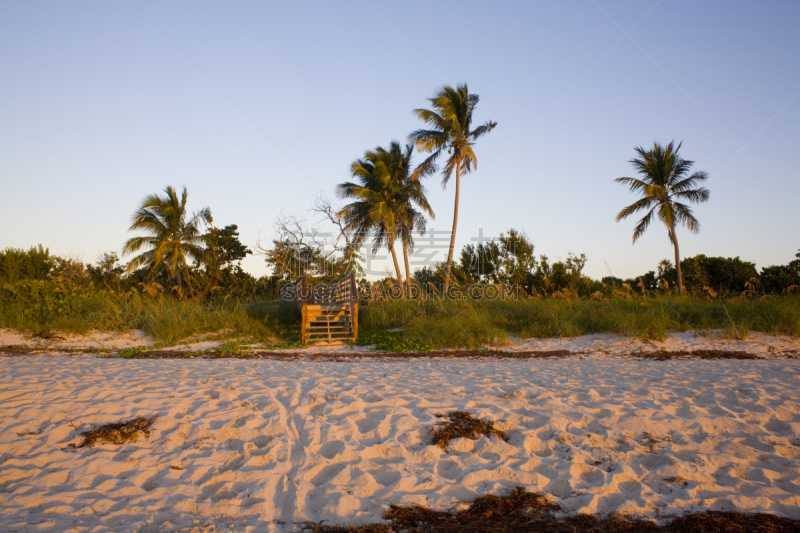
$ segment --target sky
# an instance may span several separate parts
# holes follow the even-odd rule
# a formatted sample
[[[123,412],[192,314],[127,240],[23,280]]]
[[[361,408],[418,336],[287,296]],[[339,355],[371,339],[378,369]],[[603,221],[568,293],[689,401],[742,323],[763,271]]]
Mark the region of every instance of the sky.
[[[629,277],[647,272],[674,255],[664,227],[655,223],[635,245],[630,242],[636,219],[615,223],[616,212],[636,199],[613,178],[632,175],[633,147],[682,140],[681,155],[709,174],[710,202],[693,207],[701,232],[678,231],[682,255],[737,256],[760,267],[790,262],[800,245],[800,165],[796,165],[800,133],[800,2],[583,1],[551,2],[376,1],[293,2],[143,1],[110,2],[0,2],[0,249],[42,244],[53,252],[95,262],[105,252],[122,250],[133,213],[145,196],[171,186],[188,188],[190,210],[210,206],[216,227],[237,223],[244,244],[269,243],[277,217],[293,213],[313,221],[310,209],[320,194],[339,205],[334,186],[350,179],[349,164],[369,149],[407,140],[408,133],[423,126],[411,113],[445,84],[468,83],[470,92],[481,95],[474,121],[495,120],[499,125],[475,145],[479,167],[463,179],[456,247],[515,228],[526,232],[539,253],[558,261],[570,253],[587,254],[587,275]],[[439,174],[424,181],[436,216],[428,228],[447,232],[452,224],[454,182],[443,190]],[[242,266],[256,276],[268,272],[262,256],[249,256]],[[379,258],[369,266],[375,276],[387,267]],[[418,265],[433,255],[420,243]]]

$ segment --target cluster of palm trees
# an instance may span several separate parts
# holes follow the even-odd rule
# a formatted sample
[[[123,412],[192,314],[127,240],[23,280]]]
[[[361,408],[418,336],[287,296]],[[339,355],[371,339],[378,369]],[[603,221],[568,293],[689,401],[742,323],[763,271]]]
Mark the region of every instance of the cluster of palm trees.
[[[367,151],[351,165],[352,181],[337,185],[339,197],[352,201],[337,212],[345,231],[352,235],[352,246],[359,247],[371,236],[374,251],[385,246],[391,254],[399,287],[404,285],[395,244],[400,239],[405,267],[405,286],[402,297],[411,292],[409,257],[414,247],[413,233],[426,231],[426,216],[435,217],[420,179],[437,173],[436,162],[442,159],[444,164],[441,171],[443,188],[455,175],[455,197],[453,223],[444,277],[444,294],[450,285],[458,216],[461,177],[477,168],[477,158],[473,149],[476,141],[496,127],[496,122],[488,121],[473,129],[473,115],[479,101],[478,95],[470,94],[466,83],[456,87],[444,86],[430,101],[432,109],[417,109],[412,112],[428,127],[409,134],[410,144],[403,147],[397,142]],[[699,231],[699,223],[685,202],[707,202],[710,191],[697,185],[708,179],[708,173],[701,171],[688,174],[693,162],[681,158],[678,153],[681,146],[671,142],[665,147],[655,143],[651,149],[634,148],[638,156],[630,161],[640,176],[615,179],[642,197],[619,212],[616,218],[618,222],[640,211],[647,211],[636,226],[633,235],[634,243],[642,236],[655,216],[665,224],[674,250],[678,293],[684,292],[676,227],[681,225],[694,232]],[[145,250],[128,263],[128,272],[147,266],[152,274],[163,273],[175,282],[179,293],[184,283],[189,283],[189,261],[202,262],[205,252],[199,224],[213,221],[208,206],[189,217],[186,209],[187,193],[185,187],[181,196],[171,187],[166,187],[164,196],[148,195],[135,214],[130,230],[142,230],[149,235],[131,238],[125,244],[123,255]],[[412,156],[415,149],[430,154],[417,168],[412,168]]]
[[[411,143],[402,148],[398,142],[392,142],[388,150],[381,147],[368,151],[351,165],[351,172],[357,183],[347,182],[339,185],[337,191],[341,198],[353,200],[338,213],[345,222],[345,230],[354,234],[353,243],[360,246],[371,234],[373,241],[373,254],[379,247],[386,246],[392,256],[398,283],[403,286],[402,276],[394,245],[398,238],[401,243],[405,262],[406,284],[403,296],[411,291],[409,255],[413,250],[413,231],[424,232],[426,228],[425,214],[436,217],[425,196],[425,190],[420,180],[437,172],[436,162],[444,156],[444,165],[442,169],[442,184],[444,188],[454,174],[456,179],[453,224],[444,279],[444,292],[447,293],[450,281],[457,225],[461,177],[477,167],[477,158],[473,150],[475,141],[496,127],[496,122],[489,121],[472,130],[473,115],[479,101],[479,95],[469,93],[467,85],[463,84],[456,87],[445,86],[430,100],[432,109],[416,109],[413,113],[429,127],[415,131],[408,136]],[[412,171],[411,161],[414,147],[430,155]]]

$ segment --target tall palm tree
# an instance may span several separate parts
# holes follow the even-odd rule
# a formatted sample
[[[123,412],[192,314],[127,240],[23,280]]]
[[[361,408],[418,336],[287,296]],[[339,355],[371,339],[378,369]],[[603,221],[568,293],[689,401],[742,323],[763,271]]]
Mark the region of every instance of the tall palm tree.
[[[187,220],[186,204],[188,195],[185,186],[180,199],[173,187],[169,186],[164,189],[165,196],[154,194],[146,196],[141,206],[135,213],[129,231],[141,230],[149,235],[134,237],[128,240],[123,249],[123,255],[135,253],[144,247],[150,248],[135,257],[127,264],[128,272],[144,266],[150,269],[151,275],[165,270],[169,278],[174,280],[180,293],[184,278],[191,288],[188,269],[189,260],[200,261],[204,259],[206,250],[203,246],[204,241],[200,231],[200,222],[210,224],[212,221],[211,210],[206,206]]]
[[[419,180],[410,180],[411,159],[414,146],[406,146],[404,151],[397,142],[392,142],[388,150],[381,147],[366,152],[363,159],[356,160],[351,166],[352,175],[361,183],[346,182],[337,186],[339,197],[355,200],[339,212],[345,222],[345,230],[354,234],[353,245],[360,246],[369,234],[373,235],[373,255],[378,247],[386,246],[392,255],[397,279],[402,288],[403,282],[394,244],[399,236],[402,242],[406,269],[406,280],[410,288],[409,245],[413,248],[412,230],[424,230],[425,225],[424,216],[417,207],[433,218],[434,214],[426,198],[424,188]],[[432,173],[423,171],[420,176]]]
[[[709,200],[709,191],[702,187],[697,188],[698,184],[708,179],[708,174],[701,170],[688,175],[690,169],[694,162],[682,159],[678,153],[682,143],[675,147],[674,141],[663,147],[656,142],[650,150],[639,147],[634,148],[639,157],[630,161],[642,179],[623,177],[614,180],[629,186],[630,191],[640,194],[642,198],[620,211],[615,218],[617,222],[641,210],[649,210],[636,226],[633,235],[634,243],[642,236],[652,220],[654,212],[667,227],[669,238],[674,247],[675,261],[677,272],[678,294],[683,293],[683,282],[680,261],[680,254],[675,225],[681,225],[696,233],[699,231],[699,223],[688,206],[678,200],[699,203]]]
[[[497,123],[489,121],[471,131],[473,113],[479,101],[479,95],[469,94],[467,84],[462,84],[454,88],[448,85],[444,86],[434,97],[429,99],[434,110],[417,109],[412,112],[432,128],[414,131],[409,137],[419,150],[432,153],[411,176],[416,179],[420,174],[435,169],[435,162],[445,152],[449,153],[444,167],[442,184],[445,188],[454,170],[456,179],[453,224],[444,280],[444,293],[448,290],[453,258],[458,217],[460,186],[460,178],[477,166],[477,159],[472,148],[476,140],[496,127]]]

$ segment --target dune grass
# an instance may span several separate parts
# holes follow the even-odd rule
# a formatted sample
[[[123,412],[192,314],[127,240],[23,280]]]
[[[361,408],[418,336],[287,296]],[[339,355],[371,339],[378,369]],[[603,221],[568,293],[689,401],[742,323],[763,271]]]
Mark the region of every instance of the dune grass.
[[[474,348],[486,344],[503,344],[509,336],[526,337],[567,337],[597,333],[612,333],[630,335],[648,339],[662,339],[671,331],[723,329],[732,337],[745,338],[750,331],[800,336],[800,295],[756,299],[709,300],[684,297],[619,298],[598,300],[589,298],[486,301],[388,301],[362,307],[359,319],[363,330],[401,329],[407,339],[429,345],[435,348],[454,347]]]
[[[733,338],[745,338],[750,331],[800,336],[800,294],[779,297],[714,299],[667,296],[596,299],[591,298],[478,301],[443,301],[438,299],[378,302],[359,306],[360,344],[374,344],[386,351],[422,351],[445,348],[476,348],[487,345],[503,345],[512,337],[567,337],[596,333],[613,333],[660,340],[673,331],[722,329]],[[50,331],[65,333],[86,333],[92,330],[111,331],[143,330],[160,342],[169,344],[197,335],[223,332],[223,338],[243,337],[281,343],[299,339],[300,312],[297,304],[273,300],[254,302],[181,300],[169,297],[147,298],[140,296],[93,294],[59,301],[53,308],[19,299],[0,305],[0,326],[40,334]]]
[[[244,336],[260,339],[283,339],[299,337],[299,314],[294,305],[273,301],[251,303],[184,300],[166,297],[154,299],[126,296],[91,295],[72,302],[67,312],[31,312],[32,307],[18,303],[0,306],[0,327],[12,328],[37,335],[50,331],[83,334],[93,331],[115,331],[122,332],[134,329],[143,330],[160,342],[169,344],[192,336],[224,331],[229,336]]]

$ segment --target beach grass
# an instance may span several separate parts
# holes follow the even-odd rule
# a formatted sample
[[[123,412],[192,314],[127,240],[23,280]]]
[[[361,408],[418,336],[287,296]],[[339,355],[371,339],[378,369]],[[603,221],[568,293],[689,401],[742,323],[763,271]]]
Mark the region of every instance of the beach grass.
[[[12,328],[37,335],[50,331],[65,333],[85,334],[91,331],[115,331],[122,332],[135,329],[142,330],[160,342],[168,344],[198,335],[221,332],[230,337],[243,336],[259,339],[281,339],[294,336],[292,332],[294,320],[299,320],[299,310],[295,318],[294,306],[276,301],[266,301],[249,303],[184,300],[167,297],[152,299],[135,296],[112,296],[95,294],[73,299],[65,311],[63,307],[43,311],[39,308],[18,302],[0,306],[0,327]]]
[[[401,329],[409,340],[423,342],[435,348],[476,347],[487,344],[502,345],[510,336],[532,338],[569,337],[598,333],[612,333],[657,340],[666,337],[669,332],[722,330],[732,337],[744,339],[750,331],[800,336],[800,295],[748,299],[704,299],[685,297],[612,298],[599,300],[591,298],[484,301],[386,301],[363,307],[360,316],[360,326],[366,330]]]
[[[670,332],[722,330],[732,338],[744,339],[751,332],[800,336],[800,294],[754,298],[705,299],[693,297],[663,296],[638,297],[505,300],[485,301],[476,300],[446,301],[439,299],[375,302],[359,307],[360,344],[374,344],[386,351],[422,351],[445,348],[476,348],[487,345],[503,346],[511,337],[534,338],[567,337],[598,333],[612,333],[656,340],[665,338]],[[199,335],[217,334],[222,338],[248,338],[280,343],[299,339],[300,310],[295,303],[267,300],[254,302],[185,300],[169,297],[149,298],[138,296],[92,293],[68,298],[49,306],[35,300],[13,300],[0,305],[0,326],[40,335],[49,332],[86,334],[90,331],[124,331],[140,329],[166,345]]]

